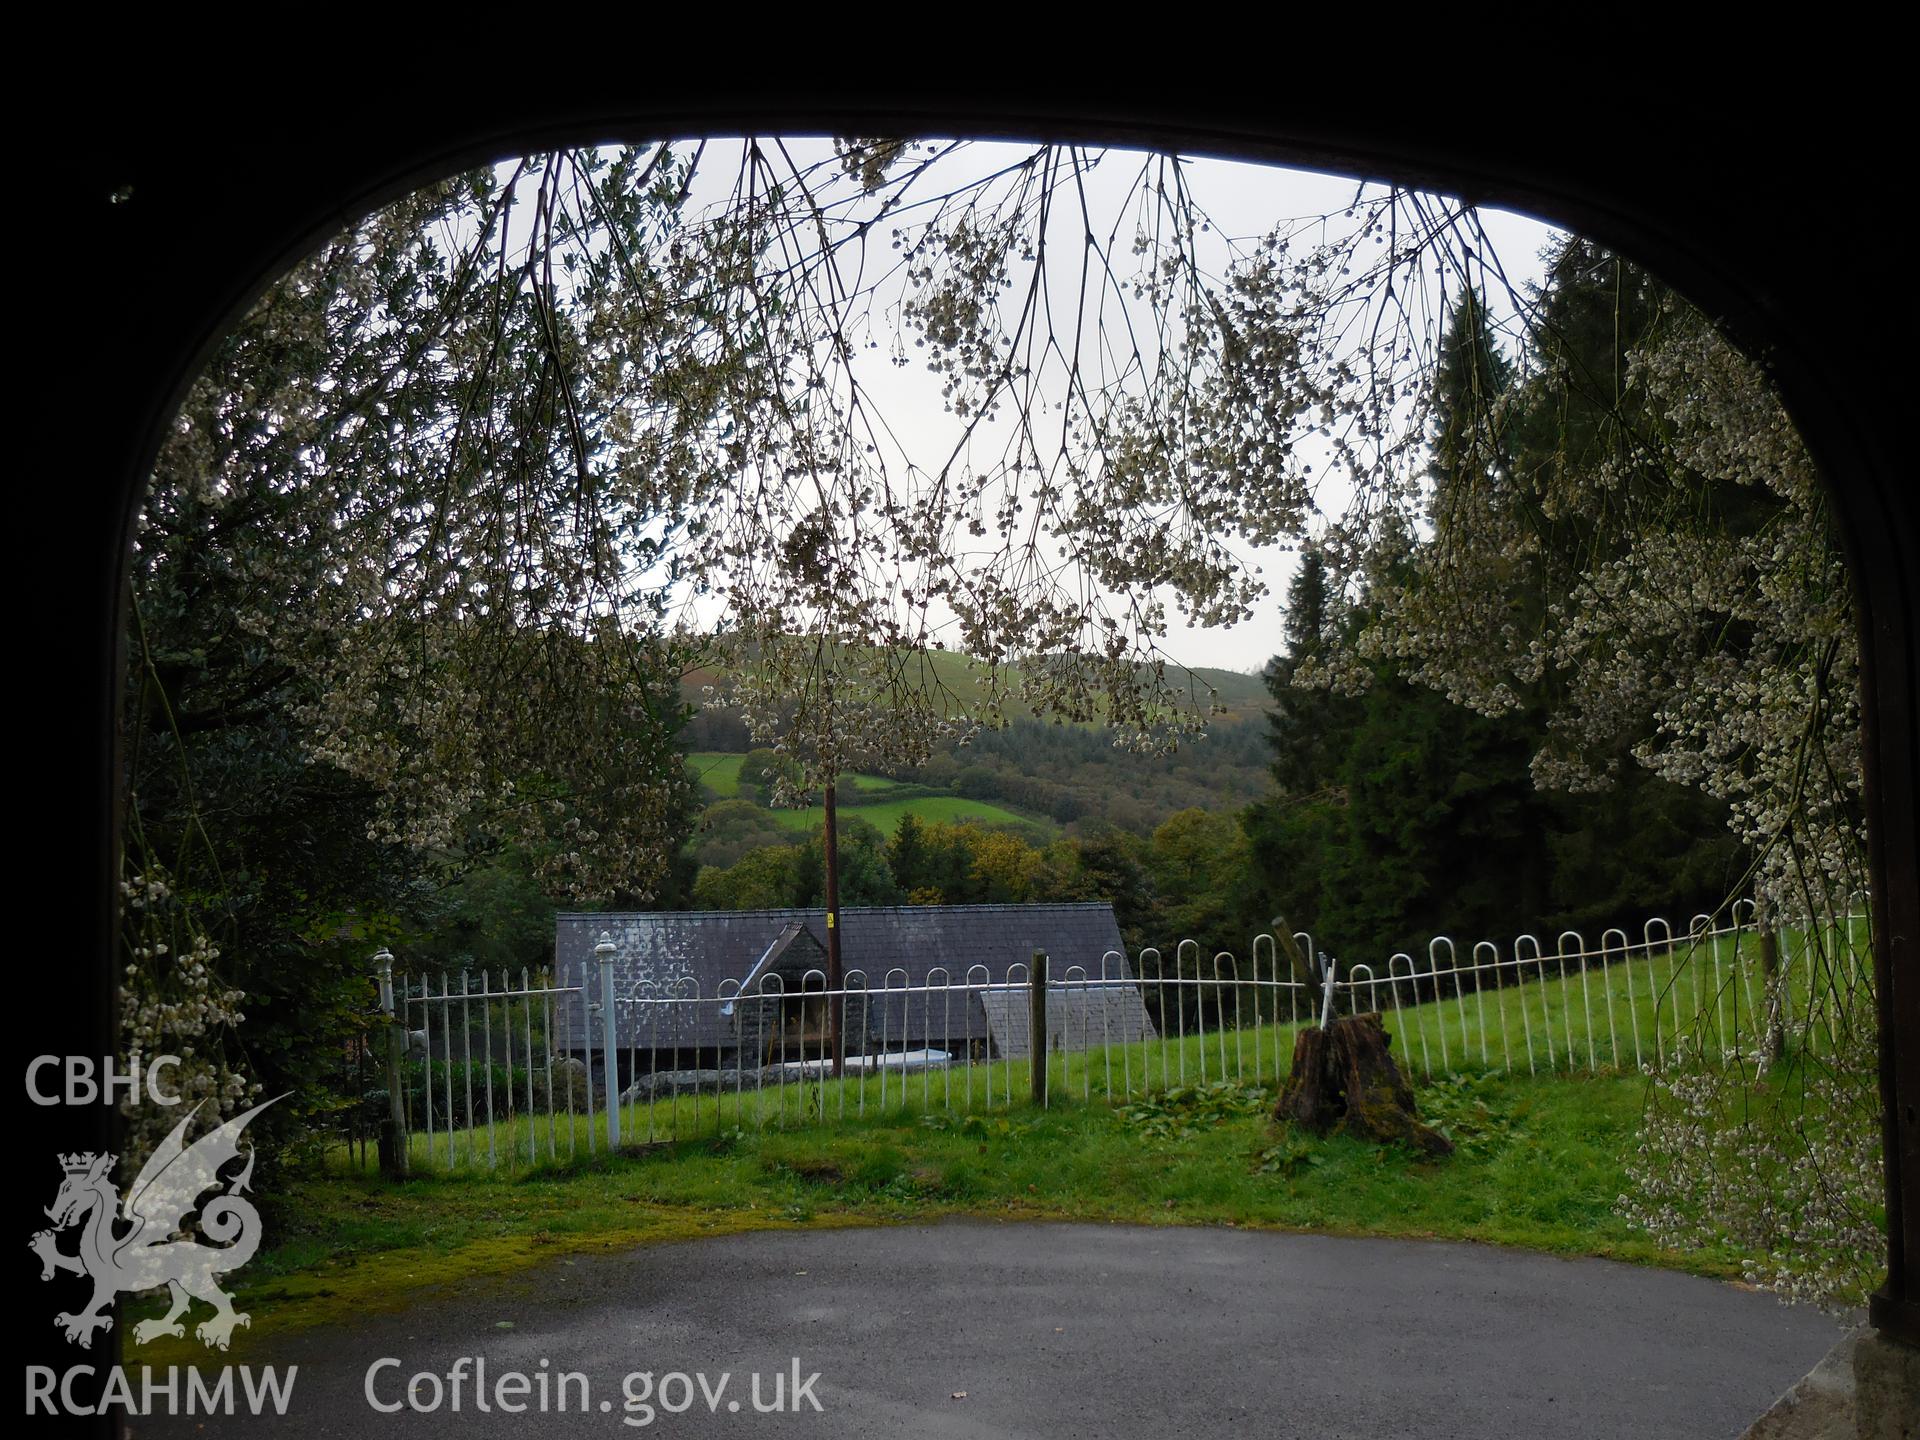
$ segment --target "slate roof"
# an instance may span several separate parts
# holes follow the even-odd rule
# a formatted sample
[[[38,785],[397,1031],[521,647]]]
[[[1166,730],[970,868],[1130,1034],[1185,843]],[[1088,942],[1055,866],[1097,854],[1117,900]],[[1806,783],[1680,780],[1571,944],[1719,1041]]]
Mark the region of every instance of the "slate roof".
[[[937,995],[881,995],[891,971],[893,987],[926,985],[943,968],[949,984],[963,985],[976,965],[1000,983],[1014,963],[1026,965],[1035,949],[1046,950],[1056,980],[1076,965],[1098,978],[1103,955],[1115,951],[1124,957],[1108,973],[1131,975],[1112,908],[1106,903],[845,908],[841,912],[843,960],[851,987],[863,980],[874,995],[868,1028],[892,1045],[986,1040],[990,1032],[978,996],[955,990],[950,1002]],[[714,912],[564,912],[557,917],[555,960],[559,984],[588,986],[588,999],[598,999],[600,982],[594,949],[603,930],[616,946],[614,970],[616,993],[688,998],[680,1006],[647,1008],[652,1033],[633,1036],[634,1045],[728,1047],[734,1043],[733,1026],[714,999],[724,982],[741,983],[793,925],[802,925],[824,939],[826,914],[822,908]],[[558,1043],[565,1049],[586,1049],[576,1006],[566,1005],[554,1015]]]
[[[1049,1051],[1082,1051],[1109,1045],[1127,1044],[1156,1037],[1138,988],[1123,988],[1091,983],[1081,987],[1070,981],[1051,987],[1047,1004],[1047,1047]],[[1008,1058],[1026,1058],[1031,1052],[1031,994],[1023,989],[983,993],[981,1002],[996,1054]],[[1090,972],[1089,980],[1096,983],[1100,977]]]

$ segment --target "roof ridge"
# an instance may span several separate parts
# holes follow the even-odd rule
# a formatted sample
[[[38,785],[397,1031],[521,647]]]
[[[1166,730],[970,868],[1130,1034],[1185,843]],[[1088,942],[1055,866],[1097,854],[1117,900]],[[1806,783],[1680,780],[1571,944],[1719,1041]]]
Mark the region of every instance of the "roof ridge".
[[[1060,901],[1052,902],[869,906],[841,906],[842,916],[860,914],[924,914],[998,912],[1026,912],[1057,910],[1112,910],[1112,903],[1107,901]],[[620,911],[555,912],[556,921],[579,920],[623,920],[677,917],[696,919],[736,916],[796,917],[825,914],[826,906],[808,906],[718,910]]]

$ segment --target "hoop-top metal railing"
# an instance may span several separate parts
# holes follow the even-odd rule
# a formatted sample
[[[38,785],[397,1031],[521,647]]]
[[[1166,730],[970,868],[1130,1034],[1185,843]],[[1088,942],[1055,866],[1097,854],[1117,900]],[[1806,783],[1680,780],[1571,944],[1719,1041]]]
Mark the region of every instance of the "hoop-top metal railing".
[[[1683,930],[1650,918],[1635,937],[1613,926],[1592,942],[1577,931],[1468,945],[1437,935],[1423,953],[1343,966],[1320,953],[1310,932],[1256,935],[1244,959],[1184,940],[1168,955],[1154,947],[1081,959],[1040,955],[1001,968],[852,970],[833,988],[819,968],[702,988],[695,978],[620,985],[610,964],[570,985],[543,974],[449,973],[403,978],[393,989],[396,1022],[408,1027],[401,1104],[414,1158],[436,1169],[533,1165],[732,1130],[827,1123],[906,1113],[965,1116],[1027,1103],[1029,1099],[1123,1103],[1154,1090],[1222,1083],[1278,1087],[1287,1077],[1296,1031],[1340,1013],[1378,1011],[1404,1067],[1419,1079],[1456,1073],[1611,1073],[1753,1057],[1781,1044],[1835,1045],[1846,985],[1868,983],[1863,922],[1856,915],[1794,925],[1763,921],[1745,901],[1720,919],[1699,914]],[[839,1007],[845,1057],[835,1074],[827,1007]]]

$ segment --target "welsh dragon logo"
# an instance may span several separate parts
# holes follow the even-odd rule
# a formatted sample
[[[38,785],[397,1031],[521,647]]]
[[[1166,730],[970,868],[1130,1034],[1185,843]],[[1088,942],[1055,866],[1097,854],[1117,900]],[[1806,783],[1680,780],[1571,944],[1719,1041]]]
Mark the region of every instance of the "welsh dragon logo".
[[[243,1196],[252,1175],[253,1146],[242,1152],[238,1140],[249,1122],[275,1101],[270,1100],[230,1119],[188,1146],[184,1137],[199,1105],[162,1141],[136,1177],[124,1202],[110,1179],[117,1155],[86,1153],[60,1156],[65,1177],[47,1214],[53,1225],[33,1235],[28,1247],[41,1258],[43,1282],[62,1270],[85,1275],[93,1281],[93,1297],[84,1310],[54,1317],[68,1339],[90,1349],[95,1331],[112,1328],[111,1306],[116,1294],[168,1287],[172,1303],[164,1318],[145,1320],[133,1328],[137,1344],[162,1335],[185,1336],[181,1318],[195,1298],[215,1306],[216,1314],[196,1326],[195,1334],[210,1348],[227,1350],[233,1329],[250,1323],[215,1278],[244,1266],[258,1248],[261,1224],[256,1207]],[[78,1253],[63,1253],[56,1244],[59,1232],[81,1226]],[[223,1182],[218,1171],[245,1153],[244,1169]],[[181,1233],[196,1212],[198,1232],[210,1245]],[[223,1192],[199,1204],[204,1192],[224,1186]]]

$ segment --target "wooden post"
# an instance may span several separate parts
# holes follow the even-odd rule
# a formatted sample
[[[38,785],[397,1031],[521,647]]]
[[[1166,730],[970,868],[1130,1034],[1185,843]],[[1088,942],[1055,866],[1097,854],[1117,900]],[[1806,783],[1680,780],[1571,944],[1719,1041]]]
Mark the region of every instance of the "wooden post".
[[[386,1076],[389,1113],[381,1125],[377,1144],[381,1175],[391,1179],[405,1179],[409,1173],[409,1148],[402,1084],[402,1064],[407,1038],[402,1018],[397,1012],[392,973],[393,956],[384,948],[374,956],[386,1034]]]
[[[1270,922],[1270,929],[1280,953],[1284,955],[1295,982],[1303,987],[1311,987],[1317,983],[1310,957],[1304,955],[1283,916],[1273,916]]]
[[[1037,949],[1032,952],[1030,971],[1030,1054],[1032,1101],[1036,1107],[1047,1108],[1048,1100],[1047,997],[1048,991],[1048,958],[1045,951]]]

